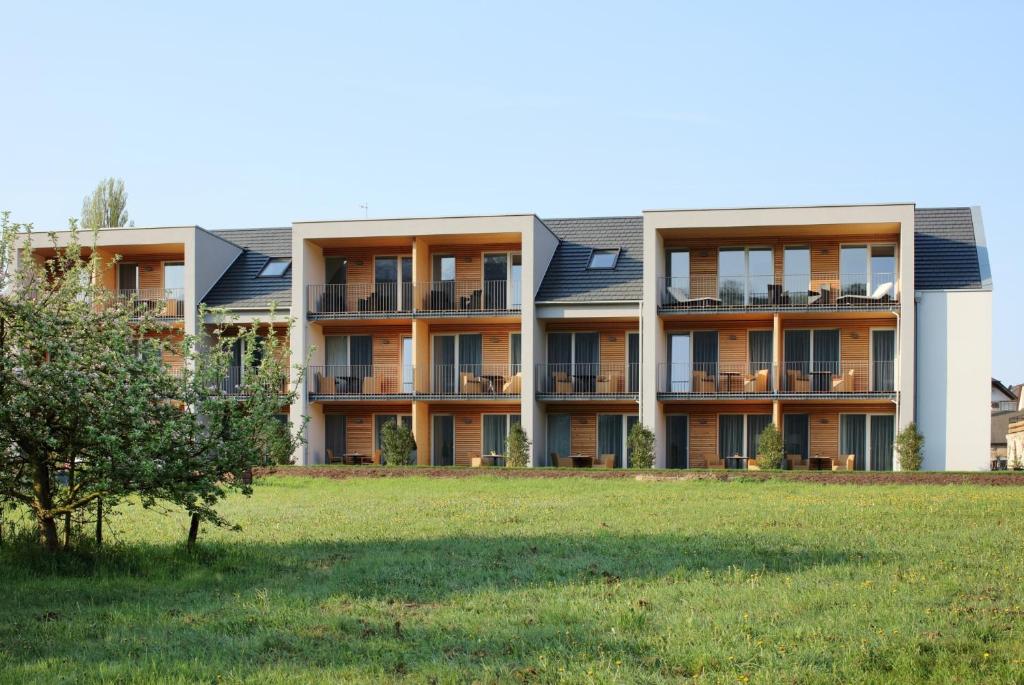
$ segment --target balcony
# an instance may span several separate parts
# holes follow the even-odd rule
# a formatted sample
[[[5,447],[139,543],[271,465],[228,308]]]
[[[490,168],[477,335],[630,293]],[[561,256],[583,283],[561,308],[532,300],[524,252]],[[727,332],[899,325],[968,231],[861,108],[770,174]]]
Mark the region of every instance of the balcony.
[[[184,288],[142,288],[140,289],[126,289],[118,290],[113,294],[116,306],[127,309],[135,314],[133,318],[140,319],[146,316],[155,318],[162,321],[177,321],[184,320]]]
[[[221,394],[238,397],[243,397],[247,395],[247,384],[252,383],[246,377],[247,373],[244,367],[233,366],[228,368],[227,372],[220,382],[218,388]],[[278,381],[273,384],[281,395],[287,394],[289,380],[287,376],[282,375]]]
[[[425,393],[418,392],[417,395],[425,395],[429,398],[455,398],[500,399],[518,398],[521,392],[522,380],[522,370],[518,365],[473,364],[435,365],[430,370],[430,376],[423,385],[428,389]]]
[[[537,396],[548,399],[635,399],[639,393],[640,364],[596,364],[578,363],[576,364],[540,364],[536,366]]]
[[[691,275],[687,277],[664,277],[659,280],[659,310],[663,312],[688,313],[711,313],[745,311],[816,311],[835,312],[847,310],[896,310],[899,306],[895,273],[877,273],[869,274],[833,273],[791,274],[780,280],[773,275],[722,276],[708,275]]]
[[[413,309],[413,283],[382,282],[377,283],[328,284],[307,286],[309,319],[378,318],[409,317]]]
[[[775,389],[776,365],[769,363],[714,363],[660,364],[658,371],[658,393],[665,399],[747,398],[753,399],[782,397],[835,398],[853,399],[875,397],[895,397],[895,362],[888,361],[862,362],[808,362],[787,362],[781,365],[779,379],[780,388]]]
[[[307,390],[311,399],[408,399],[412,397],[414,389],[414,369],[410,366],[388,365],[331,365],[309,367],[307,371]]]
[[[315,320],[377,318],[443,317],[450,316],[517,316],[522,308],[520,283],[503,280],[486,281],[472,280],[390,283],[389,282],[313,285],[307,286],[308,318]]]

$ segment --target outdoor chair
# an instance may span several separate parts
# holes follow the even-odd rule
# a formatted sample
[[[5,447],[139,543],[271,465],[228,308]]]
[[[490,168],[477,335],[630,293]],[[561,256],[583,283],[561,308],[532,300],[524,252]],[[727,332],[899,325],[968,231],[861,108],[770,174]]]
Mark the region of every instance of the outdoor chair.
[[[844,295],[838,298],[838,303],[847,304],[881,302],[890,300],[890,293],[894,287],[893,282],[887,282],[879,285],[871,295],[858,295],[850,294]]]
[[[854,392],[855,388],[855,369],[849,369],[845,374],[832,376],[832,392],[842,393],[845,392]]]
[[[612,453],[603,453],[605,454],[600,454],[598,460],[596,460],[595,466],[606,468],[614,468],[615,462],[615,455]]]

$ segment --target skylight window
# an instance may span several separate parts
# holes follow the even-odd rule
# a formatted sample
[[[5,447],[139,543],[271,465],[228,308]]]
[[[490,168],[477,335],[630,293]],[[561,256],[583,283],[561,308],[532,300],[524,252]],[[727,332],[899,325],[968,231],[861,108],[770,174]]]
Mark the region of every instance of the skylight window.
[[[619,249],[615,249],[594,249],[591,254],[588,266],[588,269],[615,269],[619,253]]]
[[[271,258],[266,263],[258,275],[258,277],[280,277],[284,275],[290,266],[291,260],[288,258]]]

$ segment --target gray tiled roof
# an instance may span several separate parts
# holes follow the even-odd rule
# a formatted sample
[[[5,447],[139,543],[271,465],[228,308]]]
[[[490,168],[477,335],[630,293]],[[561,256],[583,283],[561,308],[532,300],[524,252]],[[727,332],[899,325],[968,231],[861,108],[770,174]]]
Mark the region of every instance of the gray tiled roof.
[[[270,257],[291,257],[291,227],[281,228],[236,229],[212,231],[217,235],[243,248],[242,252],[204,299],[207,305],[241,309],[267,309],[272,301],[277,303],[279,308],[288,309],[291,299],[291,267],[282,277],[258,278],[257,275]]]
[[[537,295],[537,302],[597,302],[640,301],[642,297],[643,218],[639,216],[625,217],[542,219],[560,241]],[[596,248],[621,248],[616,268],[604,270],[587,270],[591,250]]]
[[[972,289],[982,287],[982,277],[971,207],[951,208],[916,208],[915,213],[915,289],[922,290]]]

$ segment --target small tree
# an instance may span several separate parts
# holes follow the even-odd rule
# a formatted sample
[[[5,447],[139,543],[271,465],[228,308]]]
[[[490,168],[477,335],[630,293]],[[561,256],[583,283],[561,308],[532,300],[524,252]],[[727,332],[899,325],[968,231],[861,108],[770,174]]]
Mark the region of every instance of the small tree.
[[[513,423],[510,428],[506,441],[505,462],[507,466],[521,468],[527,466],[529,459],[531,443],[523,427],[518,423]]]
[[[414,441],[412,433],[409,428],[404,425],[399,425],[393,420],[389,420],[381,427],[380,434],[382,462],[389,466],[406,466],[412,464],[412,454],[414,447]]]
[[[189,542],[193,543],[201,520],[224,526],[227,522],[216,512],[216,506],[232,489],[250,495],[252,482],[242,476],[254,466],[288,459],[297,445],[296,434],[285,430],[275,416],[296,397],[284,386],[286,356],[277,337],[261,338],[258,325],[238,330],[217,326],[210,342],[169,332],[150,307],[113,298],[103,287],[101,273],[115,265],[101,262],[96,249],[83,250],[74,223],[66,245],[51,237],[48,258],[38,262],[32,252],[31,227],[10,224],[5,213],[0,234],[0,446],[0,505],[14,504],[26,506],[36,519],[41,543],[52,551],[59,546],[57,523],[63,519],[67,532],[71,518],[95,507],[109,508],[128,495],[136,496],[146,508],[162,501],[180,506],[192,517]],[[233,348],[245,350],[241,382],[226,389]],[[177,358],[181,364],[170,367],[166,359]],[[25,243],[19,254],[17,244],[22,237]]]
[[[107,178],[99,183],[93,193],[85,197],[83,201],[81,219],[81,227],[88,229],[95,229],[113,227],[133,226],[126,211],[127,196],[123,179]]]
[[[906,471],[920,471],[923,461],[923,454],[924,438],[918,430],[915,423],[911,422],[897,435],[895,443],[896,451],[899,457],[900,469]]]
[[[654,467],[654,447],[655,437],[653,432],[646,426],[638,422],[630,429],[627,439],[630,468],[647,469]]]
[[[785,455],[784,445],[781,433],[773,423],[769,423],[758,436],[758,452],[757,456],[758,466],[763,469],[781,469]]]

